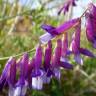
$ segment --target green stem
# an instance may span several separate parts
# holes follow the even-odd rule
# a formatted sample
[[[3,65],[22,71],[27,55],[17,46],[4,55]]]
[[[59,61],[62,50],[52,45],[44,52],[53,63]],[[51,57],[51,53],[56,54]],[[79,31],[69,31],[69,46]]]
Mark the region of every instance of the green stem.
[[[16,57],[21,56],[26,52],[28,53],[36,51],[35,50],[35,48],[34,48],[30,50],[29,50],[16,55],[14,55],[11,57]],[[0,62],[2,60],[6,60],[10,58],[11,56],[6,56],[8,57],[4,57],[0,58]]]

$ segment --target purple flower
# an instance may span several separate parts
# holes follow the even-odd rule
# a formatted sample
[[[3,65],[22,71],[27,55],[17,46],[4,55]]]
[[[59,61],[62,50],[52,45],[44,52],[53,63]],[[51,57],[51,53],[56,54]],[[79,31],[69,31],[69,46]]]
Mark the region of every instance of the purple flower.
[[[43,56],[41,45],[39,45],[36,50],[35,57],[34,56],[35,61],[33,62],[35,62],[34,67],[34,71],[33,69],[32,75],[33,77],[38,76],[42,75],[41,74],[41,70],[40,67],[41,69],[42,59],[42,54]]]
[[[5,66],[1,75],[0,80],[0,87],[1,91],[3,87],[6,83],[8,83],[9,74],[11,65],[14,64],[15,61],[13,57],[10,57],[6,64],[5,65]],[[14,78],[14,77],[10,79],[12,80],[13,78],[13,81],[11,81],[12,85],[14,85]],[[15,74],[14,73],[14,75],[15,75]]]
[[[63,36],[62,47],[62,51],[60,60],[61,62],[61,66],[65,68],[70,68],[68,69],[72,68],[72,66],[69,62],[68,57],[71,53],[71,51],[69,51],[68,46],[68,36],[67,31]]]
[[[93,53],[86,49],[82,48],[80,48],[80,41],[81,27],[81,22],[79,23],[78,24],[75,28],[76,30],[73,35],[71,44],[70,49],[74,55],[74,58],[76,62],[82,65],[83,63],[83,61],[80,55],[80,53],[87,56],[91,57],[95,57],[93,54]]]
[[[14,96],[25,96],[28,86],[28,80],[27,82],[28,74],[28,68],[29,58],[28,53],[24,53],[24,54],[22,58],[22,60],[21,58],[19,63],[20,65],[20,77],[17,83],[16,84],[15,91],[14,92]]]
[[[96,23],[94,18],[92,21],[92,15],[90,13],[86,13],[85,18],[86,16],[86,34],[88,41],[92,43],[93,47],[96,48],[96,31],[95,33],[96,30],[96,26],[95,28]]]
[[[46,49],[45,49],[44,62],[44,69],[43,82],[43,83],[47,84],[45,83],[50,83],[52,72],[51,67],[51,63],[52,49],[52,44],[50,40],[48,43],[48,45]]]
[[[62,39],[64,40],[62,41],[62,56],[61,56],[61,59],[62,59],[61,61],[63,60],[63,61],[65,60],[66,61],[66,60],[69,61],[67,60],[67,56],[69,56],[71,54],[71,51],[68,49],[68,33],[67,32],[64,34]],[[64,60],[63,59],[64,59]]]
[[[10,66],[9,72],[8,75],[8,83],[11,84],[9,85],[13,87],[14,85],[15,87],[16,79],[16,60],[17,59],[13,58],[13,61],[11,65]]]
[[[51,60],[52,50],[52,45],[51,41],[48,42],[48,46],[45,50],[44,61],[44,68],[46,72],[47,72],[47,71],[50,67]]]
[[[49,41],[55,37],[56,36],[61,34],[69,29],[77,23],[78,23],[79,19],[80,18],[75,18],[77,19],[73,19],[65,22],[59,26],[55,27],[53,27],[49,25],[45,25],[45,24],[41,26],[42,28],[43,29],[49,33],[47,33],[45,34],[40,37],[40,39],[41,43],[45,43]]]
[[[33,57],[31,61],[29,62],[28,67],[28,83],[30,88],[32,88],[32,71],[34,67],[35,62],[35,58]]]
[[[60,79],[60,67],[62,67],[68,69],[72,69],[74,67],[72,65],[67,62],[62,62],[60,61],[62,50],[62,40],[60,39],[57,40],[57,45],[55,49],[54,55],[52,59],[52,64],[53,72],[55,76],[59,81]]]
[[[42,49],[40,45],[39,45],[36,50],[35,57],[34,68],[32,72],[32,88],[34,89],[41,90],[43,87],[43,78],[42,80],[43,71],[41,69],[42,60],[42,56],[43,52],[42,54]]]
[[[66,57],[68,52],[67,53],[68,49],[68,33],[67,32],[63,35],[62,48],[62,57]]]
[[[14,57],[13,62],[10,66],[9,72],[8,75],[8,79],[9,91],[9,95],[7,96],[13,96],[14,94],[16,81],[16,61]]]
[[[76,6],[76,0],[67,0],[64,4],[62,8],[59,10],[58,14],[59,14],[63,11],[65,15],[69,10],[70,6]]]

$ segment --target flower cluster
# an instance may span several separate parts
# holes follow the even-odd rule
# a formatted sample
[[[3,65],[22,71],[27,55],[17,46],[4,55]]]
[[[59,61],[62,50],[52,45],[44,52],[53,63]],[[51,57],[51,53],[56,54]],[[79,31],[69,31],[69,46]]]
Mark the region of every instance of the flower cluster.
[[[49,84],[52,78],[53,77],[54,77],[58,80],[60,80],[61,74],[60,69],[62,68],[70,70],[73,69],[74,66],[70,62],[68,57],[72,55],[74,56],[74,61],[79,64],[82,65],[83,63],[83,59],[81,58],[81,54],[92,58],[95,58],[96,56],[86,48],[81,48],[80,44],[81,32],[81,17],[79,18],[77,18],[67,21],[60,25],[56,27],[52,27],[54,26],[44,24],[41,26],[47,33],[41,36],[40,37],[40,44],[37,46],[35,54],[31,60],[29,59],[29,55],[27,52],[23,54],[23,56],[18,60],[17,61],[15,57],[10,57],[10,58],[7,62],[4,68],[0,78],[0,89],[2,90],[4,86],[9,86],[9,96],[25,96],[27,89],[30,88],[40,90],[43,88],[43,84]],[[86,24],[86,36],[88,40],[89,41],[91,42],[94,48],[96,48],[96,26],[96,7],[92,4],[90,4],[90,8],[91,7],[87,13],[87,11],[85,12]],[[73,33],[71,42],[69,44],[68,35],[68,31],[70,28],[74,28],[75,30]],[[56,37],[60,36],[60,34],[62,38],[57,39],[55,49],[54,47],[54,52],[52,52],[52,39],[54,39]],[[43,48],[41,44],[46,44],[48,45]],[[74,1],[72,4],[76,1],[72,0]],[[70,1],[71,3],[71,0]]]
[[[61,25],[60,26],[56,28],[49,25],[44,24],[43,26],[42,24],[42,28],[48,32],[48,33],[41,36],[40,39],[42,43],[45,43],[59,34],[59,35],[63,33],[65,35],[64,40],[66,40],[62,42],[64,42],[63,45],[64,43],[63,47],[64,45],[63,51],[66,51],[61,53],[64,54],[63,57],[66,57],[66,55],[70,54],[68,55],[74,54],[74,58],[77,63],[82,65],[83,63],[83,61],[80,55],[81,54],[91,57],[95,57],[95,55],[91,52],[88,50],[84,48],[81,48],[80,45],[80,40],[81,26],[81,22],[80,18],[75,18],[77,19],[73,19],[64,23],[65,24]],[[67,42],[68,44],[68,39],[66,30],[67,30],[72,26],[74,26],[75,30],[74,34],[73,32],[72,40],[70,46],[69,50],[68,48],[68,46]]]
[[[27,89],[27,88],[31,88],[39,90],[43,88],[43,84],[49,84],[52,77],[56,77],[59,81],[60,77],[60,69],[61,67],[67,69],[72,69],[73,67],[73,65],[72,65],[66,61],[60,61],[60,59],[62,51],[62,40],[60,39],[57,40],[57,45],[54,52],[54,54],[52,57],[52,45],[51,41],[48,42],[48,46],[46,48],[44,52],[43,51],[41,45],[38,45],[36,51],[36,52],[33,58],[31,59],[33,60],[29,60],[29,58],[28,53],[24,53],[24,54],[20,59],[19,61],[16,61],[16,59],[12,57],[10,57],[10,58],[7,62],[4,68],[0,78],[0,85],[1,89],[6,85],[10,86],[9,87],[9,96],[25,96]],[[18,76],[18,79],[15,77]],[[43,60],[44,58],[44,62]]]

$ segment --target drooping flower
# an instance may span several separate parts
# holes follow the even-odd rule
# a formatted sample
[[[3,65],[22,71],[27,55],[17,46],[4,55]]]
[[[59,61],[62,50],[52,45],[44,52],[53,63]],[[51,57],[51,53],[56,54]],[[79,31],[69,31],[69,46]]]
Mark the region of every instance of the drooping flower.
[[[68,33],[66,32],[63,36],[62,47],[62,51],[60,60],[62,64],[61,65],[66,68],[69,69],[71,69],[73,65],[70,64],[68,58],[68,57],[71,53],[71,52],[68,48]]]
[[[45,49],[44,62],[44,69],[43,82],[43,83],[47,84],[45,83],[50,83],[51,78],[52,76],[51,63],[52,49],[52,44],[50,40],[48,43],[48,45],[46,49]]]
[[[15,87],[16,81],[16,61],[14,57],[13,62],[10,66],[10,68],[8,74],[8,79],[9,91],[8,96],[14,96]]]
[[[61,76],[60,71],[60,60],[62,47],[62,42],[60,38],[58,41],[57,39],[57,45],[55,49],[54,56],[53,54],[52,62],[53,72],[55,76],[59,81],[60,79],[60,74]]]
[[[62,8],[59,10],[58,14],[61,14],[62,10],[65,15],[69,10],[70,6],[76,6],[76,0],[67,0],[64,4]]]
[[[68,62],[67,56],[72,52],[68,49],[68,35],[67,31],[64,35],[63,33],[63,37],[62,40],[63,38],[62,43],[62,50],[61,59],[59,60],[63,61]]]
[[[0,87],[1,91],[3,87],[7,82],[8,84],[8,78],[11,65],[14,63],[14,58],[12,57],[10,57],[6,64],[5,65],[5,66],[2,73],[0,77]],[[15,74],[14,73],[14,75],[15,75]]]
[[[32,71],[34,67],[35,62],[35,58],[33,57],[30,61],[28,65],[28,82],[29,88],[32,88]]]
[[[82,65],[83,63],[83,61],[80,55],[81,54],[91,57],[95,57],[93,53],[88,50],[84,48],[80,48],[80,41],[81,27],[81,20],[76,26],[75,28],[76,30],[73,35],[71,44],[70,49],[74,55],[74,58],[76,62]]]
[[[62,62],[60,61],[62,50],[62,41],[63,40],[59,39],[57,41],[57,46],[56,46],[54,54],[52,60],[52,64],[53,72],[55,76],[59,81],[60,79],[60,67],[62,67],[68,69],[72,69],[74,67],[72,65],[67,62]]]
[[[44,63],[44,68],[46,72],[48,72],[46,71],[50,68],[50,64],[52,53],[52,44],[50,40],[48,43],[48,46],[45,50]]]
[[[96,32],[96,26],[95,28],[96,22],[95,21],[96,19],[93,19],[93,21],[91,16],[93,16],[89,13],[87,13],[85,14],[86,20],[86,34],[88,41],[92,43],[93,47],[96,48],[96,34],[95,30]]]
[[[20,66],[20,76],[18,82],[17,81],[14,93],[14,96],[25,96],[26,94],[27,89],[28,87],[28,83],[27,79],[28,75],[28,68],[29,58],[28,53],[24,53],[23,57],[19,60],[22,60],[19,62]]]
[[[39,45],[36,50],[35,56],[34,59],[35,57],[34,70],[32,72],[32,88],[34,89],[41,90],[43,87],[43,78],[42,80],[43,71],[41,70],[42,58],[42,50],[41,45]]]
[[[78,23],[79,19],[80,18],[75,18],[77,19],[74,19],[67,21],[60,25],[56,27],[55,27],[48,25],[45,24],[40,27],[45,30],[45,31],[49,33],[43,34],[45,35],[40,36],[40,39],[41,43],[45,43],[49,41],[55,37],[55,36],[59,35],[68,30],[77,23]]]

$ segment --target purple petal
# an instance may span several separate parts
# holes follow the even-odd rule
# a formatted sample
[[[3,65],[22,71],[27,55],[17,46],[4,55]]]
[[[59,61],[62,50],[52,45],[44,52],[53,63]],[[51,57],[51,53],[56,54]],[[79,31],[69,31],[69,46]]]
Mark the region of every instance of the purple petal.
[[[80,39],[81,27],[81,21],[79,21],[78,25],[75,26],[75,30],[77,30],[73,33],[72,40],[70,47],[70,49],[74,55],[79,54],[80,54],[79,50],[80,46]]]
[[[52,62],[52,66],[56,67],[59,66],[61,56],[62,48],[62,41],[63,40],[59,39],[57,41],[57,46],[56,46],[53,58]]]
[[[76,31],[75,31],[73,39],[74,39],[76,44],[79,49],[80,47],[80,42],[81,30],[81,21],[79,21],[79,23],[75,28]]]
[[[73,69],[73,65],[67,62],[64,62],[64,61],[60,63],[60,67],[62,67],[66,69]]]
[[[40,69],[38,70],[34,70],[32,73],[32,77],[36,77],[41,75],[41,70]]]
[[[20,77],[18,80],[17,84],[16,82],[16,87],[23,86],[25,85],[25,79]]]
[[[49,76],[53,75],[53,71],[49,69],[47,71],[47,77],[51,77]]]
[[[51,25],[51,29],[49,25],[45,25],[43,26],[44,28],[45,31],[45,28],[48,33],[41,36],[40,39],[41,43],[45,43],[49,41],[55,37],[56,35],[60,34],[65,31],[69,29],[79,21],[79,18],[75,18],[77,19],[73,19],[69,21],[65,22],[63,22],[65,23],[61,25],[55,28],[54,29]],[[53,35],[53,33],[54,33],[54,34]]]
[[[41,46],[39,45],[36,50],[35,57],[34,72],[36,72],[36,74],[38,74],[42,63],[42,55],[43,55]]]
[[[14,58],[12,57],[10,57],[6,64],[5,65],[5,66],[1,75],[0,80],[0,85],[3,87],[4,84],[8,78],[8,73],[10,70],[11,63],[12,65],[14,62]]]
[[[48,68],[49,70],[51,58],[52,52],[52,44],[50,40],[48,43],[48,46],[45,51],[44,62],[44,67],[47,72],[47,70]]]
[[[72,40],[70,47],[70,52],[71,50],[73,54],[79,54],[80,53],[79,50],[78,46],[76,44],[75,40]]]
[[[84,55],[91,57],[95,57],[93,53],[86,49],[82,48],[80,48],[80,52]]]
[[[62,57],[66,57],[67,56],[68,46],[68,34],[66,33],[65,32],[64,37],[62,43]]]
[[[14,57],[13,62],[10,67],[8,79],[8,82],[10,86],[14,87],[16,82],[16,59]]]
[[[32,82],[32,71],[34,67],[35,62],[35,58],[33,57],[31,61],[29,62],[28,67],[28,82],[30,89],[32,86],[31,87]]]
[[[21,60],[20,65],[20,78],[27,78],[28,74],[28,68],[29,58],[28,53],[24,53],[24,54]]]
[[[31,59],[28,65],[28,75],[30,75],[31,74],[33,69],[35,66],[35,58],[33,56],[32,61]]]
[[[86,13],[85,18],[86,16],[86,34],[87,38],[90,42],[94,43],[95,39],[96,40],[94,36],[95,36],[94,33],[94,29],[93,31],[94,28],[93,27],[91,18],[89,13]]]
[[[73,19],[65,22],[61,25],[57,27],[56,26],[56,30],[60,35],[63,31],[64,32],[70,28],[77,23],[78,23],[79,19],[80,18],[75,18],[77,19]]]
[[[55,27],[54,27],[50,25],[49,25],[44,24],[40,27],[49,33],[54,36],[59,34],[58,33],[57,31],[56,33]]]
[[[51,76],[47,76],[45,71],[43,76],[42,77],[44,85],[45,84],[49,84],[51,80]]]

